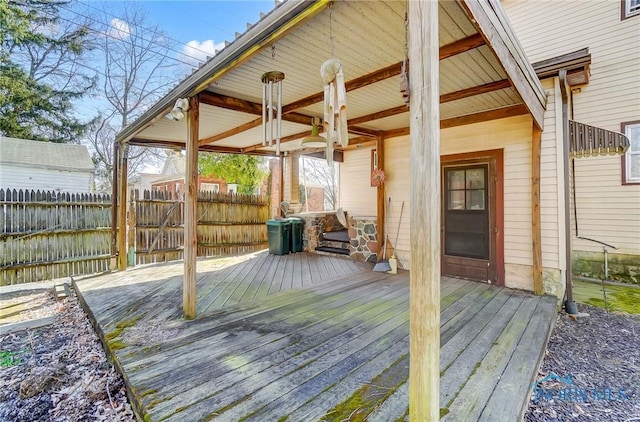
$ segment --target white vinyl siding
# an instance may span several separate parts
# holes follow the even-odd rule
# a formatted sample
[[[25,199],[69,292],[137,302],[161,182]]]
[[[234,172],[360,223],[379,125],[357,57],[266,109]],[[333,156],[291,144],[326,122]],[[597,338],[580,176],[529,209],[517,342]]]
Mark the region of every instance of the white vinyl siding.
[[[88,193],[93,192],[93,173],[85,171],[69,171],[41,168],[36,168],[7,164],[0,165],[0,188],[4,189],[8,188],[15,189],[28,189],[50,191],[78,193]]]
[[[639,120],[640,112],[640,49],[638,45],[638,17],[620,20],[621,2],[601,0],[584,2],[562,1],[535,1],[505,0],[502,4],[530,61],[535,62],[588,47],[592,57],[590,83],[573,92],[573,120],[617,132],[621,130],[620,123]],[[640,185],[622,185],[622,162],[620,156],[600,156],[575,159],[575,185],[579,235],[609,243],[619,248],[617,253],[640,255]],[[573,237],[572,243],[575,251],[602,252],[600,245]],[[572,221],[572,229],[575,236],[575,221]]]
[[[344,162],[339,164],[339,206],[343,208],[350,216],[373,216],[377,215],[377,187],[371,187],[370,179],[371,167],[371,148],[363,148],[344,152]]]
[[[441,132],[441,154],[445,155],[496,149],[504,149],[504,225],[506,282],[507,286],[531,289],[532,243],[531,230],[531,152],[532,120],[528,115],[447,129]],[[543,266],[548,270],[557,270],[560,266],[560,250],[558,206],[558,162],[555,144],[555,108],[552,84],[549,99],[550,105],[545,116],[546,126],[542,141],[541,205]],[[385,140],[386,197],[392,197],[387,233],[394,244],[403,200],[405,205],[396,253],[402,268],[409,268],[410,248],[409,234],[410,196],[409,135]],[[343,202],[345,210],[353,208],[363,213],[375,215],[376,200],[375,188],[369,188],[370,150],[362,151],[357,150],[345,153],[345,161],[341,166],[342,173],[347,175],[345,179],[341,179],[341,201],[349,199],[348,206]]]

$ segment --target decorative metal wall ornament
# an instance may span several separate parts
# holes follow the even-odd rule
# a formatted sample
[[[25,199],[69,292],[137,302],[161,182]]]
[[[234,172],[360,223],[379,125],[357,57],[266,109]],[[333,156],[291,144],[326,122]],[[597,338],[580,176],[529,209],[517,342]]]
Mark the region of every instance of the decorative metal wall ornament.
[[[280,154],[281,123],[282,119],[282,82],[285,77],[284,73],[277,71],[270,71],[265,73],[260,77],[263,84],[262,101],[262,132],[263,136],[262,143],[265,146],[272,146],[275,140],[276,150],[276,154]],[[274,113],[275,115],[275,128],[274,125]]]

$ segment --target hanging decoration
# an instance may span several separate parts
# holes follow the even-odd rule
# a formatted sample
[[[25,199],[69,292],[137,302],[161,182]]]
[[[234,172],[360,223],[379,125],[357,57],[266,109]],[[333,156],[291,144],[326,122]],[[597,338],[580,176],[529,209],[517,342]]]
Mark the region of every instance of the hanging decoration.
[[[405,12],[404,24],[405,28],[405,39],[404,52],[401,72],[400,77],[400,91],[402,95],[404,101],[407,107],[411,106],[410,105],[410,96],[409,77],[408,60],[409,62],[408,51],[408,15],[406,11]]]
[[[385,181],[385,174],[383,170],[378,168],[374,168],[376,169],[372,170],[371,177],[371,185],[377,187],[379,187],[383,185]]]
[[[323,63],[320,70],[320,74],[324,84],[324,104],[323,123],[324,131],[327,141],[326,155],[328,164],[331,165],[333,161],[333,156],[334,142],[344,147],[348,146],[349,142],[346,108],[346,89],[344,79],[344,74],[340,60],[334,57],[334,49],[335,51],[332,23],[332,9],[333,3],[329,4],[329,28],[330,36],[329,41],[330,45],[331,57]]]
[[[328,139],[339,144],[344,147],[348,146],[348,131],[346,111],[346,90],[344,80],[344,74],[342,70],[342,65],[338,59],[332,58],[323,63],[321,69],[321,76],[325,84],[324,91],[324,119],[323,123]]]
[[[284,73],[277,71],[272,71],[264,73],[260,78],[263,84],[262,99],[262,145],[273,146],[274,141],[276,148],[276,154],[280,154],[281,125],[282,117],[282,82],[285,77]],[[275,123],[274,120],[274,113],[275,115]]]

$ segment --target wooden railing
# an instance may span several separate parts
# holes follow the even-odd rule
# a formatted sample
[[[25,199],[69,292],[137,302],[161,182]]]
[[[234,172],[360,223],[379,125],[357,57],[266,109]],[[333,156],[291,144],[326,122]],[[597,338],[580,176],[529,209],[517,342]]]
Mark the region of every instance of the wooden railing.
[[[88,274],[108,270],[110,257],[111,200],[108,195],[77,194],[24,190],[0,190],[0,285],[14,284],[58,278],[76,274]]]

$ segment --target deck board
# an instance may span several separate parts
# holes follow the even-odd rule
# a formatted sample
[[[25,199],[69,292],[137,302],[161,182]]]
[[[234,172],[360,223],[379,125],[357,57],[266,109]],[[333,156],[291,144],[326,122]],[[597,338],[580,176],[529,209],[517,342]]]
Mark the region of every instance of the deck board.
[[[405,270],[395,275],[373,272],[370,264],[355,263],[345,258],[302,253],[276,256],[263,252],[225,261],[205,260],[198,262],[197,295],[198,319],[184,322],[181,317],[182,263],[146,267],[75,282],[77,292],[131,389],[135,408],[150,420],[187,421],[195,420],[245,421],[285,420],[300,421],[348,419],[349,414],[339,414],[341,406],[378,379],[379,394],[367,398],[362,410],[371,422],[403,419],[407,413],[409,276]],[[469,414],[483,420],[505,420],[521,414],[553,321],[555,301],[481,283],[443,277],[441,284],[441,406],[449,410],[446,420],[468,419]]]

